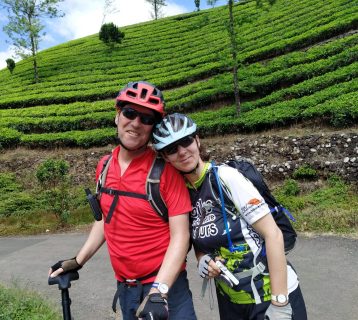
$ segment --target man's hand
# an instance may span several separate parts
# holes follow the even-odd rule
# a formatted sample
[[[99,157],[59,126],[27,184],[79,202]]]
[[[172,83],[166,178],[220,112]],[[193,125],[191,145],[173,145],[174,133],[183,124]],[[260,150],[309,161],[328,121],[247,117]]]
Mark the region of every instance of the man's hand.
[[[152,293],[147,295],[140,305],[135,315],[140,319],[157,320],[167,320],[169,316],[168,309],[168,304],[166,299],[162,297],[161,293]]]
[[[285,304],[287,305],[281,306],[275,305],[271,303],[267,310],[266,311],[264,319],[267,320],[291,320],[292,318],[292,309],[290,303]]]
[[[51,268],[49,272],[49,276],[53,278],[64,272],[73,271],[77,271],[83,267],[77,262],[76,257],[74,257],[74,258],[66,260],[61,260],[54,264]]]

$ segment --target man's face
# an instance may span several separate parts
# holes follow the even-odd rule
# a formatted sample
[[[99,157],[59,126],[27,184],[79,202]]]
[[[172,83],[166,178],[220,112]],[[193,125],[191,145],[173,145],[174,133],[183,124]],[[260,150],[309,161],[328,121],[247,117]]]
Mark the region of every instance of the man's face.
[[[117,114],[116,121],[117,126],[118,130],[118,136],[124,146],[130,150],[135,150],[147,144],[149,140],[154,124],[146,124],[149,123],[153,123],[150,121],[153,116],[154,119],[154,111],[148,108],[133,104],[126,104],[121,110],[119,114]]]

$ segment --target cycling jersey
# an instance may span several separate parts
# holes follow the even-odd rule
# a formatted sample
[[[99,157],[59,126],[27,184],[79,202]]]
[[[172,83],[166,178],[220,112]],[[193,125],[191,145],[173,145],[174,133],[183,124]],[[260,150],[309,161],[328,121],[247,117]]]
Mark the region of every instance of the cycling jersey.
[[[147,200],[124,196],[120,196],[110,222],[104,224],[104,231],[112,266],[118,281],[123,281],[127,279],[136,279],[144,277],[159,269],[166,253],[170,239],[169,225],[160,218]],[[113,150],[111,163],[106,178],[106,188],[144,194],[147,175],[155,157],[154,151],[149,148],[141,155],[132,160],[125,172],[121,176],[121,169],[118,162],[118,156],[120,145]],[[188,192],[181,176],[171,165],[166,164],[160,182],[160,192],[167,206],[169,217],[189,213],[192,209]],[[105,220],[113,200],[113,195],[102,193],[100,203]],[[97,180],[103,167],[104,157],[97,166],[96,178]],[[155,276],[142,281],[144,283],[153,282]],[[182,270],[186,269],[184,264]]]
[[[228,240],[220,203],[215,198],[210,180],[211,170],[211,165],[207,165],[199,184],[190,189],[191,200],[193,205],[193,210],[191,214],[191,228],[193,243],[196,249],[204,253],[219,255],[225,259],[227,268],[235,273],[250,269],[257,263],[263,259],[260,255],[264,240],[254,229],[252,225],[271,211],[260,194],[249,180],[248,180],[234,168],[224,165],[218,166],[218,172],[223,188],[226,188],[239,213],[235,215],[227,214],[228,227],[232,241],[235,246],[239,246],[242,250],[232,252],[228,251]],[[255,303],[251,285],[251,277],[240,279],[240,284],[233,290],[223,282],[217,281],[217,285],[221,291],[225,293],[233,303],[242,304],[248,304]],[[262,301],[271,301],[270,282],[269,275],[261,274],[254,279],[254,284]],[[293,269],[288,264],[288,289],[290,293],[297,288],[298,284],[297,276]]]

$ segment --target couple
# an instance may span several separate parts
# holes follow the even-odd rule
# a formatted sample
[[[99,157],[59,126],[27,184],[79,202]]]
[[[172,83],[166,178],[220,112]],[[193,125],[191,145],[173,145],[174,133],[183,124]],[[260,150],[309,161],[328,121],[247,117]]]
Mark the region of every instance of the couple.
[[[253,185],[234,169],[226,166],[218,166],[219,177],[231,193],[233,201],[239,212],[250,199],[259,199],[260,205],[254,205],[248,217],[240,214],[239,219],[230,219],[231,236],[235,244],[246,246],[244,251],[231,253],[227,248],[227,239],[220,209],[209,191],[208,173],[214,168],[212,164],[204,162],[200,156],[200,144],[196,124],[189,118],[181,114],[164,115],[164,101],[161,91],[149,82],[129,82],[116,98],[116,120],[119,144],[112,152],[111,158],[103,157],[97,166],[96,179],[98,180],[107,161],[111,161],[108,167],[104,191],[99,199],[104,219],[95,222],[85,243],[74,258],[57,262],[51,268],[49,273],[52,278],[63,272],[80,269],[106,241],[117,284],[117,290],[113,305],[115,311],[118,299],[124,320],[145,319],[195,320],[196,316],[185,270],[185,260],[189,246],[190,232],[198,262],[199,274],[204,278],[216,278],[216,282],[220,319],[230,320],[247,319],[307,319],[306,312],[296,273],[286,261],[283,244],[282,234],[270,214],[269,208]],[[142,197],[145,193],[147,175],[157,154],[148,144],[151,139],[154,148],[166,161],[160,180],[160,193],[166,205],[169,218],[167,223],[158,215],[147,200]],[[269,273],[260,274],[251,281],[250,277],[233,288],[220,280],[220,269],[215,261],[225,263],[233,272],[251,268],[255,256],[264,240],[266,248]],[[208,220],[215,231],[208,235],[203,231]],[[253,241],[253,237],[260,239],[259,243]],[[203,203],[212,205],[203,207]]]

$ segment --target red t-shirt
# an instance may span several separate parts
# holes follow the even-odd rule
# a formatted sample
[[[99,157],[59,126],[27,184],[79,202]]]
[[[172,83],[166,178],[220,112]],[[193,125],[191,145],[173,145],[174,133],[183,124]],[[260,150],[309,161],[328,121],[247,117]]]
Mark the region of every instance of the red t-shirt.
[[[110,222],[104,224],[105,236],[113,269],[117,280],[122,281],[126,279],[136,279],[147,275],[159,269],[170,241],[170,232],[168,223],[164,222],[152,208],[147,200],[124,196],[120,196]],[[148,148],[144,154],[132,160],[122,177],[120,175],[120,169],[118,161],[118,154],[120,147],[113,149],[111,163],[106,178],[105,187],[117,190],[146,194],[145,186],[148,173],[155,157],[154,151]],[[166,164],[160,180],[160,192],[167,206],[169,217],[189,213],[192,209],[189,195],[182,176],[170,165]],[[114,197],[103,192],[100,202],[105,219],[108,213]],[[103,167],[104,157],[97,166],[96,178],[97,180]],[[144,281],[144,283],[153,281],[155,276]]]

